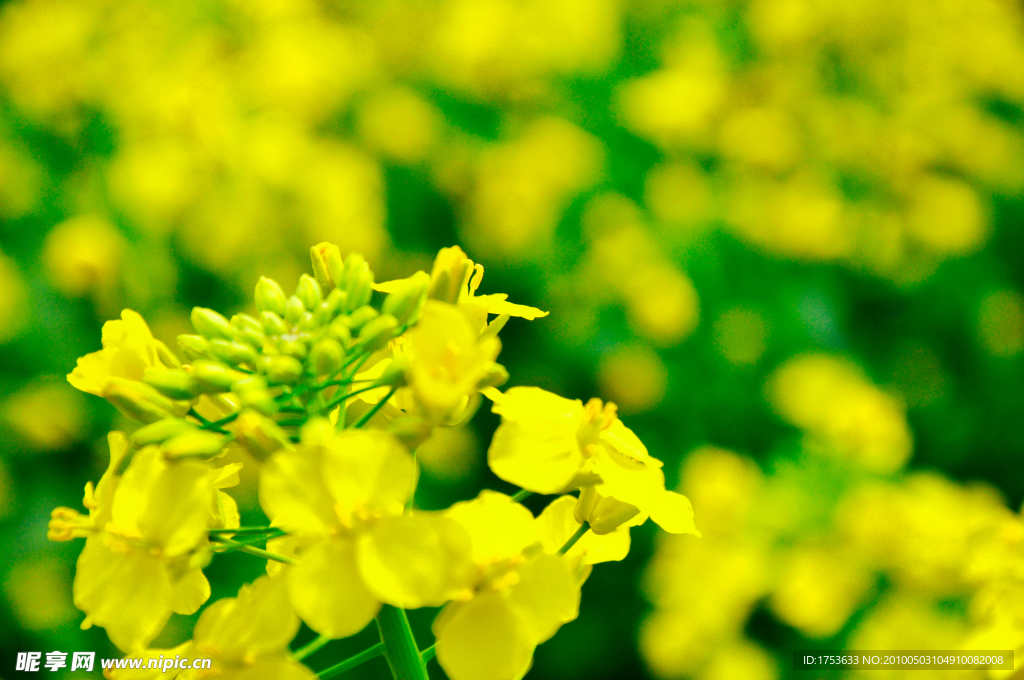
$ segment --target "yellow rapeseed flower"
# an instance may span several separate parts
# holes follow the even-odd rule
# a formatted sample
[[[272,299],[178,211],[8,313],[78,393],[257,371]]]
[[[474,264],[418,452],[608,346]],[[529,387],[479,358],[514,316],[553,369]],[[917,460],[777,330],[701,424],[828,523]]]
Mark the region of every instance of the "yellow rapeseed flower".
[[[529,669],[536,646],[553,636],[560,626],[578,616],[581,584],[587,573],[577,561],[546,552],[542,547],[542,529],[555,538],[564,528],[555,516],[541,524],[527,509],[500,492],[483,491],[476,499],[455,504],[445,513],[465,528],[472,540],[472,560],[475,567],[470,589],[442,610],[433,624],[438,660],[451,680],[519,680]]]
[[[237,480],[229,469],[216,469],[192,460],[166,461],[158,447],[147,447],[134,453],[122,475],[120,471],[131,452],[123,434],[110,434],[111,463],[95,489],[88,483],[83,504],[90,511],[87,518],[68,508],[54,509],[48,536],[54,541],[86,536],[86,544],[78,560],[73,592],[75,605],[87,614],[83,628],[96,624],[105,628],[110,639],[122,650],[131,651],[145,646],[160,632],[171,613],[193,614],[210,595],[209,586],[199,566],[208,548],[206,533],[212,527],[237,526],[238,515],[233,502],[216,488],[226,486]]]
[[[163,343],[155,339],[143,318],[132,310],[126,309],[121,312],[121,320],[106,321],[102,330],[102,350],[81,357],[72,373],[68,375],[68,381],[79,390],[103,397],[111,378],[120,378],[132,381],[142,381],[144,369],[153,367],[174,368],[179,366],[178,360]]]
[[[697,533],[689,501],[684,496],[665,489],[661,461],[652,457],[637,436],[617,418],[615,405],[593,399],[585,406],[580,400],[569,400],[534,387],[514,387],[503,393],[488,388],[484,393],[494,401],[493,411],[502,415],[502,422],[495,434],[488,452],[488,460],[492,470],[503,479],[531,491],[547,494],[559,493],[574,488],[582,488],[577,519],[589,519],[596,533],[611,531],[624,522],[641,523],[649,516],[664,529],[673,533]]]
[[[271,542],[272,549],[295,554],[298,563],[283,568],[291,602],[304,622],[318,632],[335,638],[355,634],[374,618],[382,602],[406,608],[441,605],[464,586],[468,565],[468,539],[456,523],[435,513],[402,514],[416,484],[415,460],[393,436],[378,430],[348,430],[338,433],[325,421],[315,421],[302,430],[302,443],[294,449],[273,453],[261,472],[260,502],[274,525],[294,535]]]
[[[160,666],[156,669],[106,671],[106,677],[112,680],[190,680],[215,676],[224,680],[252,680],[266,678],[278,680],[313,680],[314,674],[289,654],[288,645],[299,629],[300,621],[289,603],[283,577],[264,577],[241,587],[237,597],[221,599],[207,608],[196,623],[192,640],[172,649],[148,649],[131,657],[143,659],[144,666],[152,659],[174,660],[177,656],[190,662],[196,659],[210,659],[210,670],[188,670],[164,669]]]

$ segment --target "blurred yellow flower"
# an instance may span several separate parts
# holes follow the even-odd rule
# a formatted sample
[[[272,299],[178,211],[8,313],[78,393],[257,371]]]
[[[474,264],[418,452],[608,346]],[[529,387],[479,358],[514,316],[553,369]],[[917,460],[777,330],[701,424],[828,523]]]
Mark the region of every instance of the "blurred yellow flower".
[[[978,335],[983,347],[996,357],[1010,357],[1018,355],[1024,350],[1024,296],[1013,290],[1002,290],[991,293],[983,299],[978,314]]]
[[[895,399],[870,383],[857,367],[840,359],[824,355],[805,355],[788,360],[774,373],[767,386],[770,401],[779,414],[788,422],[803,429],[824,447],[824,453],[849,459],[873,472],[888,473],[901,469],[911,455],[912,441],[902,405]]]
[[[3,404],[2,410],[5,421],[32,447],[43,450],[56,450],[65,448],[82,438],[87,423],[84,403],[81,396],[68,386],[47,378],[41,378],[24,387],[12,396]]]
[[[664,396],[668,385],[668,372],[666,366],[657,353],[643,345],[635,344],[621,347],[601,358],[598,369],[598,379],[604,393],[611,397],[624,413],[639,412],[649,409],[659,403]]]
[[[5,343],[16,337],[24,327],[28,319],[28,299],[26,287],[23,279],[12,259],[0,252],[0,343]]]
[[[118,283],[124,241],[116,229],[106,218],[96,215],[80,215],[69,219],[53,228],[47,235],[42,256],[50,279],[58,289],[70,296],[83,296],[89,294],[104,294]]]

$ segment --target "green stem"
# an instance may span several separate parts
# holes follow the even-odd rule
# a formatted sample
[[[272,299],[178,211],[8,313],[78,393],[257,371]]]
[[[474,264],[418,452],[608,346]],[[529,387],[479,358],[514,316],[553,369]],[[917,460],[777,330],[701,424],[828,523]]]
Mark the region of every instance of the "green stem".
[[[326,669],[318,673],[316,676],[322,680],[326,680],[340,674],[352,669],[364,663],[384,654],[384,643],[378,643],[372,647],[348,659]]]
[[[295,560],[285,556],[269,552],[265,550],[253,547],[244,543],[238,542],[218,536],[210,536],[210,539],[226,547],[224,552],[232,550],[241,552],[270,560],[281,562],[287,564],[295,564]]]
[[[584,522],[580,527],[566,542],[558,551],[558,555],[564,555],[589,531],[590,527],[588,523]]]
[[[366,424],[387,402],[394,394],[397,391],[397,387],[392,387],[386,396],[360,417],[354,424],[353,428],[359,428]]]
[[[342,396],[328,404],[324,409],[325,412],[329,412],[349,398],[368,391],[382,387],[379,385],[370,385],[370,386],[358,389]]]
[[[404,610],[385,604],[381,609],[376,618],[384,648],[384,653],[392,673],[394,680],[428,680],[425,663],[420,654]]]
[[[530,496],[535,493],[524,489],[523,489],[513,495],[511,498],[514,502],[519,502]]]
[[[222,426],[230,423],[237,419],[241,412],[237,412],[217,421],[210,423],[211,428],[221,428]]]
[[[211,529],[207,530],[212,534],[259,534],[272,533],[280,530],[275,527],[266,526],[262,527],[243,527],[233,528]]]
[[[314,653],[320,649],[333,639],[324,635],[320,635],[308,644],[293,652],[293,657],[297,660],[301,660]]]
[[[425,665],[427,663],[436,656],[436,644],[426,649],[421,652],[421,657]]]

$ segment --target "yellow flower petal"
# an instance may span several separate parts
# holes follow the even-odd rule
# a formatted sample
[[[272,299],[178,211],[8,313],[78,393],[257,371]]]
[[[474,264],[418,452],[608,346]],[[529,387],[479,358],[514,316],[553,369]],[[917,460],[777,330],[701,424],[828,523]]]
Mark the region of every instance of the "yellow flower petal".
[[[472,557],[475,564],[484,565],[517,556],[538,540],[537,531],[532,513],[506,495],[498,492],[483,490],[475,500],[456,503],[446,511],[447,516],[455,520],[466,529],[472,542]]]
[[[502,415],[502,422],[495,433],[488,451],[488,464],[498,477],[531,491],[548,494],[563,492],[571,483],[583,462],[577,435],[585,415],[582,403],[577,400],[568,400],[540,389],[529,387],[513,387],[495,400],[493,411]]]
[[[554,555],[578,529],[582,525],[574,518],[574,508],[578,499],[569,495],[558,498],[548,505],[537,519],[538,532],[545,552]],[[610,561],[620,561],[627,556],[630,546],[629,525],[623,525],[610,533],[598,536],[589,530],[564,556],[569,559],[580,557],[584,564],[594,564]]]
[[[156,340],[140,315],[132,310],[124,309],[119,320],[112,320],[105,323],[102,330],[102,343],[103,349],[80,358],[74,371],[67,376],[68,381],[77,389],[100,396],[109,378],[114,377],[141,382],[145,368],[157,366],[178,367],[178,361],[163,343]]]
[[[578,615],[582,584],[577,578],[570,561],[556,555],[542,554],[518,568],[520,579],[511,589],[507,600],[527,623],[536,645],[546,641],[565,623],[574,620]]]
[[[281,450],[272,455],[262,468],[260,473],[259,496],[261,506],[274,524],[292,532],[321,535],[337,524],[333,500],[322,480],[322,449],[314,447],[301,447],[302,450]]]
[[[199,607],[209,599],[211,593],[209,584],[202,570],[196,568],[186,569],[184,574],[172,583],[171,597],[169,605],[174,612],[185,615],[190,615],[198,611]]]
[[[125,651],[131,651],[145,646],[160,632],[170,615],[171,587],[160,558],[147,550],[131,550],[116,553],[107,546],[103,535],[94,535],[87,539],[85,546],[78,559],[73,591],[74,604],[87,614],[87,621],[105,628],[109,638],[117,647]]]
[[[651,519],[666,531],[676,534],[692,534],[698,537],[702,535],[697,529],[694,522],[694,515],[691,503],[687,497],[671,491],[665,491],[655,496],[650,509]]]
[[[295,610],[306,624],[318,633],[334,638],[345,637],[355,634],[372,621],[380,607],[380,602],[366,589],[356,564],[354,545],[349,539],[334,538],[319,542],[310,548],[302,555],[298,564],[284,570],[290,599]]]
[[[338,434],[325,449],[323,463],[323,478],[333,497],[337,514],[344,522],[355,513],[369,510],[374,514],[401,514],[407,501],[414,492],[416,481],[416,464],[410,453],[390,434],[377,430],[348,430]]]
[[[438,661],[451,680],[520,680],[529,669],[535,645],[531,632],[522,618],[510,608],[507,601],[498,593],[489,593],[480,596],[457,608],[438,632],[436,647]]]
[[[113,500],[112,529],[125,535],[138,537],[161,547],[165,555],[178,555],[191,550],[203,539],[209,526],[210,512],[214,499],[214,490],[212,484],[213,470],[199,462],[189,460],[167,463],[157,447],[148,447],[137,452],[119,484]]]
[[[471,541],[466,531],[455,521],[437,513],[419,513],[381,519],[373,527],[371,531],[362,535],[357,542],[357,559],[363,579],[370,591],[380,600],[398,607],[411,608],[442,605],[470,586],[476,568],[471,561]]]
[[[299,629],[299,619],[289,602],[285,579],[263,576],[241,588],[236,598],[225,598],[217,601],[205,610],[196,625],[194,632],[194,641],[199,649],[227,662],[242,662],[271,653],[284,651]]]

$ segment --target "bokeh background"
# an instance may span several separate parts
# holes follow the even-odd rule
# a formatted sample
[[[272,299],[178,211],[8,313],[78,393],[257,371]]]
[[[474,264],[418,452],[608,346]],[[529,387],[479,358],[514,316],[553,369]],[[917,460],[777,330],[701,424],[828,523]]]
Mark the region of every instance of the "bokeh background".
[[[78,545],[45,541],[49,510],[80,502],[82,485],[106,466],[105,432],[122,424],[107,403],[75,392],[63,379],[80,355],[98,349],[101,323],[131,306],[172,346],[193,305],[244,311],[260,273],[294,285],[314,243],[326,240],[365,254],[382,281],[428,267],[437,248],[458,243],[488,269],[482,290],[552,311],[546,319],[508,324],[502,358],[516,384],[534,384],[570,397],[610,399],[694,504],[702,539],[658,537],[651,527],[636,529],[629,559],[597,568],[585,588],[582,615],[539,649],[530,678],[757,680],[817,676],[790,670],[793,648],[1024,648],[1024,529],[1017,514],[1024,496],[1024,8],[1018,0],[258,0],[18,0],[0,4],[0,641],[3,677],[13,677],[16,651],[91,650],[114,655],[101,630],[80,631],[70,592]],[[503,484],[485,471],[484,452],[496,418],[481,411],[469,430],[447,433],[424,446],[422,504],[435,508]],[[262,566],[248,555],[219,556],[209,570],[215,597],[231,595]],[[317,670],[369,644],[370,632],[310,657]],[[175,617],[157,644],[186,638],[194,618]],[[256,512],[252,474],[236,493],[244,513]],[[387,673],[379,660],[352,677]],[[429,611],[413,618],[425,636]]]

